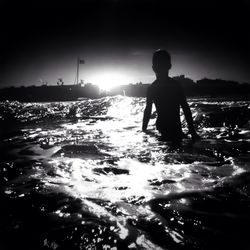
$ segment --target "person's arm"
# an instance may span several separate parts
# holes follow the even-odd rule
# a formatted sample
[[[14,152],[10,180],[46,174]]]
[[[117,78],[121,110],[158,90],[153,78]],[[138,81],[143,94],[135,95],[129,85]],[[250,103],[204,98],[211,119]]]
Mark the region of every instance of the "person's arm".
[[[191,135],[193,139],[198,138],[199,138],[199,137],[195,130],[193,122],[192,114],[190,108],[188,104],[185,96],[183,94],[181,105],[183,111],[188,125],[189,131],[189,132]]]
[[[144,111],[143,121],[142,130],[145,131],[146,131],[148,124],[149,121],[151,116],[152,106],[153,102],[150,96],[149,97],[149,93],[147,96],[146,103],[146,107]]]

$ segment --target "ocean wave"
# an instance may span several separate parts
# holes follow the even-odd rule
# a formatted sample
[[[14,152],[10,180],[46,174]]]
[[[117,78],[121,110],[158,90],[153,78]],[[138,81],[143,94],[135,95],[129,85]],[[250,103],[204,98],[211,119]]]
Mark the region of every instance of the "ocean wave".
[[[249,150],[250,146],[249,102],[218,101],[203,99],[189,100],[196,128],[203,139],[193,142],[187,138],[179,146],[161,140],[154,126],[156,115],[152,115],[148,133],[141,132],[142,115],[145,105],[145,99],[120,96],[114,96],[94,100],[86,99],[77,102],[49,103],[31,103],[5,102],[0,104],[1,145],[0,168],[1,198],[0,217],[2,224],[0,232],[4,240],[0,243],[7,249],[23,248],[28,249],[170,249],[214,249],[245,248],[250,245],[246,228],[249,223],[250,189]],[[188,130],[182,113],[181,114],[184,131]]]

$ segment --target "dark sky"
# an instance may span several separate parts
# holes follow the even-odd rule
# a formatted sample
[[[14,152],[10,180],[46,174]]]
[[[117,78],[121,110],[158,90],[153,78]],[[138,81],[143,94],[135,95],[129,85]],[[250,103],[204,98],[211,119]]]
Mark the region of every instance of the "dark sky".
[[[250,35],[249,4],[245,1],[238,1],[234,3],[225,1],[178,1],[142,0],[133,0],[79,1],[75,0],[67,1],[26,1],[25,4],[8,1],[1,3],[1,40],[0,44],[1,52],[0,86],[41,84],[41,81],[47,81],[51,84],[56,84],[57,78],[62,77],[66,83],[73,84],[76,71],[76,59],[79,55],[87,62],[81,66],[80,77],[87,82],[96,80],[106,73],[110,74],[115,73],[121,75],[121,80],[132,82],[150,82],[154,80],[154,75],[151,68],[151,59],[153,51],[160,48],[165,48],[172,54],[173,66],[170,72],[171,76],[184,74],[195,80],[205,77],[236,80],[240,82],[250,82],[250,60],[249,55]]]

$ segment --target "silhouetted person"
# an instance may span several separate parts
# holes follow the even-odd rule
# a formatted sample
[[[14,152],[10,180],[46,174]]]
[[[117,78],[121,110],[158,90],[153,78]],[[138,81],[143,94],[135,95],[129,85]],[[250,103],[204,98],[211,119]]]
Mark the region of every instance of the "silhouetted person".
[[[196,133],[193,125],[193,121],[191,112],[185,96],[183,92],[180,84],[169,76],[169,71],[171,67],[171,59],[170,55],[167,51],[163,50],[157,50],[153,55],[153,63],[152,67],[156,75],[156,79],[148,89],[147,94],[146,107],[144,113],[142,130],[146,131],[148,123],[150,119],[152,108],[152,104],[154,103],[156,107],[157,115],[156,127],[162,136],[165,140],[176,141],[180,141],[184,136],[181,125],[180,116],[180,107],[182,107],[186,120],[188,124],[189,132],[192,136],[193,139],[200,137]]]

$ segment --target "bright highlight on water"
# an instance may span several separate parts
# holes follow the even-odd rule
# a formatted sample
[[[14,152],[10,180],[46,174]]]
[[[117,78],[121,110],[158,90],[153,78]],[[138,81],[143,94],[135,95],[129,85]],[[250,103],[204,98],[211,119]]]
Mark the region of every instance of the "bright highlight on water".
[[[145,106],[145,99],[115,96],[92,100],[88,99],[76,102],[52,103],[30,103],[6,102],[0,104],[1,140],[0,176],[1,186],[1,205],[0,209],[2,244],[23,249],[149,249],[232,249],[236,247],[243,249],[250,245],[247,227],[250,221],[249,207],[250,203],[249,145],[250,134],[248,101],[223,101],[203,99],[188,100],[198,132],[203,139],[194,143],[189,139],[185,139],[180,146],[162,141],[154,126],[155,120],[154,112],[149,124],[149,130],[147,134],[141,132],[142,113]],[[183,127],[187,133],[187,128],[182,116]]]

